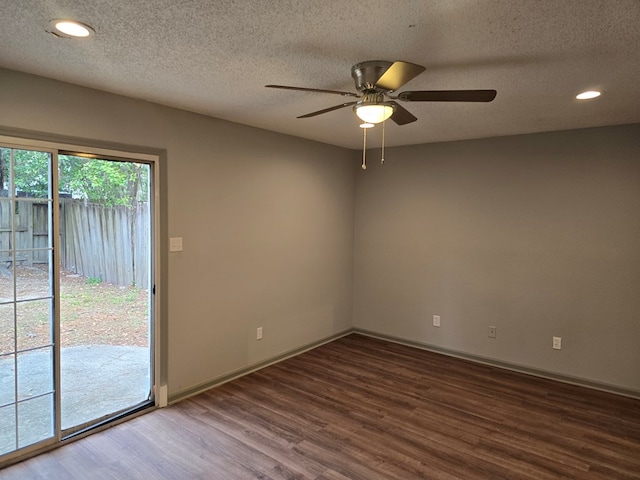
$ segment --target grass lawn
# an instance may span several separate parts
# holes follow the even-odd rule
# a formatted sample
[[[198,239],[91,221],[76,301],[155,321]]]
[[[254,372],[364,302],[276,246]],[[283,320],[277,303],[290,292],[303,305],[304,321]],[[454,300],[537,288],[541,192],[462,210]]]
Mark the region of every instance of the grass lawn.
[[[147,290],[134,287],[117,286],[66,272],[61,272],[60,311],[61,347],[67,347],[85,345],[103,345],[148,346],[148,328],[149,296]],[[49,299],[17,302],[15,316],[17,327],[18,350],[41,346],[51,343],[51,330],[49,316]],[[17,271],[16,284],[19,298],[35,298],[48,295],[48,273],[36,268],[20,267]],[[2,304],[0,308],[0,353],[14,351],[14,304]],[[12,298],[14,281],[12,276],[0,274],[0,299]]]

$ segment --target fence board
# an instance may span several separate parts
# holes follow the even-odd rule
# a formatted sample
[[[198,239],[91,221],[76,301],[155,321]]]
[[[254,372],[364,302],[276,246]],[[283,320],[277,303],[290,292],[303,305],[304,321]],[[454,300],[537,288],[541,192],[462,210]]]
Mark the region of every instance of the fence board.
[[[11,241],[12,221],[11,204],[12,200],[2,199],[0,197],[0,260],[4,265],[6,262],[11,260],[12,240]]]
[[[119,285],[135,285],[145,289],[149,287],[149,204],[140,203],[131,208],[122,206],[108,207],[63,197],[60,201],[60,240],[58,246],[61,268],[80,275]],[[15,222],[16,234],[16,251],[25,255],[16,255],[21,264],[30,265],[48,262],[48,237],[49,223],[48,216],[49,202],[21,202],[17,213],[12,215],[10,201],[0,200],[0,262],[12,261],[11,222]]]

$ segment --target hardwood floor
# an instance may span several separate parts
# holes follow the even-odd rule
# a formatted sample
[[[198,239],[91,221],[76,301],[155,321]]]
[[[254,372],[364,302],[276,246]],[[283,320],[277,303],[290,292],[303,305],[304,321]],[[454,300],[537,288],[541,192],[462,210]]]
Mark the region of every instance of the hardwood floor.
[[[155,411],[56,450],[0,471],[0,479],[315,479],[319,480],[428,479],[640,479],[640,401],[520,374],[357,335],[352,335],[203,393],[171,407]]]

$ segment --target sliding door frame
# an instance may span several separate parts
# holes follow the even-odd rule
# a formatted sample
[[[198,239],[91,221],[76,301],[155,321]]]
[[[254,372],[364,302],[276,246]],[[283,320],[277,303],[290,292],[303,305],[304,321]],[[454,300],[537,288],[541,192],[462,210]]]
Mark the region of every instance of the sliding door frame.
[[[59,257],[60,239],[59,220],[51,221],[52,230],[54,309],[54,407],[54,437],[7,454],[0,464],[0,468],[82,437],[92,432],[98,431],[146,409],[166,405],[166,387],[159,387],[165,383],[161,354],[163,337],[160,310],[161,300],[160,277],[161,262],[160,193],[160,159],[163,153],[157,150],[132,148],[125,146],[108,147],[92,146],[90,141],[71,142],[64,140],[57,141],[48,135],[31,134],[26,137],[8,132],[0,131],[0,145],[16,149],[44,151],[52,155],[51,165],[52,213],[53,217],[59,217],[58,166],[58,154],[74,155],[107,160],[132,161],[149,165],[150,171],[150,257],[149,314],[151,330],[150,340],[150,364],[151,368],[149,405],[133,407],[131,411],[115,413],[114,417],[85,429],[65,435],[61,428],[60,315],[60,297],[59,293],[60,275]]]
[[[19,150],[45,153],[50,156],[47,168],[49,194],[45,200],[50,204],[48,210],[48,230],[47,248],[48,252],[49,292],[53,301],[53,307],[50,303],[48,318],[52,351],[52,377],[51,382],[53,390],[52,435],[21,448],[16,444],[16,450],[4,455],[10,460],[16,456],[50,448],[58,442],[60,434],[56,420],[58,414],[60,389],[57,388],[59,379],[59,320],[58,316],[59,306],[59,295],[58,291],[59,275],[59,268],[55,265],[57,257],[55,240],[59,230],[56,229],[56,223],[53,219],[58,198],[57,185],[57,177],[54,173],[57,168],[57,153],[56,149],[41,145],[37,145],[17,139],[0,137],[0,147],[12,149],[9,172],[10,174],[9,187],[14,190],[15,170],[13,150]],[[15,410],[15,425],[16,443],[18,439],[19,421],[19,389],[15,388],[14,392]],[[13,251],[13,265],[15,269],[16,251],[16,244],[15,217],[10,220],[11,228],[11,247]],[[14,309],[17,305],[15,286],[17,281],[14,270],[13,284],[14,292]],[[14,366],[18,365],[17,356],[21,354],[18,348],[14,346]],[[18,367],[14,371],[14,386],[20,382]],[[15,321],[16,311],[14,310],[14,345],[18,334]],[[14,194],[7,196],[15,206],[18,202]],[[12,207],[10,215],[16,214]]]

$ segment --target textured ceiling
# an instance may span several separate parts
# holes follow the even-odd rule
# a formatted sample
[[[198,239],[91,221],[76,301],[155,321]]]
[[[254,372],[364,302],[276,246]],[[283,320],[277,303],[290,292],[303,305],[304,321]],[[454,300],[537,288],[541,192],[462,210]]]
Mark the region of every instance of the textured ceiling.
[[[387,121],[386,141],[389,146],[640,122],[640,0],[400,0],[269,0],[0,0],[0,66],[155,102],[237,122],[349,148],[361,148],[359,123],[349,107],[305,120],[294,117],[344,102],[336,95],[266,89],[265,83],[354,91],[350,70],[353,64],[368,60],[402,60],[426,66],[426,71],[408,83],[401,90],[496,89],[499,93],[493,103],[403,103],[419,120],[401,127]],[[58,39],[45,32],[50,19],[73,18],[94,26],[96,35],[86,40]],[[605,92],[600,99],[583,102],[574,101],[574,94],[593,87]]]

